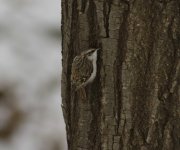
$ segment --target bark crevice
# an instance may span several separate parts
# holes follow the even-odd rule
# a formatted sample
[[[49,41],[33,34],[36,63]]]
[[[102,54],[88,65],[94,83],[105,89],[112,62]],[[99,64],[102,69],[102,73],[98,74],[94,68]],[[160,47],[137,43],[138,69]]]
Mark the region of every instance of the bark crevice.
[[[103,4],[103,8],[104,22],[104,26],[106,33],[106,38],[109,38],[109,18],[111,10],[111,8],[112,0],[104,0]]]
[[[127,149],[132,150],[136,149],[143,150],[177,150],[180,146],[179,140],[180,134],[180,121],[179,117],[180,113],[179,89],[180,77],[180,49],[179,45],[180,41],[180,2],[177,0],[166,1],[166,0],[159,1],[151,0],[136,0],[132,1],[124,0],[75,0],[69,1],[62,0],[62,36],[63,40],[62,47],[63,63],[62,82],[62,107],[66,125],[68,144],[69,150],[81,150],[85,149],[92,150],[123,150]],[[84,50],[90,48],[102,48],[98,53],[97,70],[97,75],[94,81],[86,87],[87,98],[86,102],[80,99],[78,92],[72,92],[70,79],[71,73],[71,65],[74,57]]]

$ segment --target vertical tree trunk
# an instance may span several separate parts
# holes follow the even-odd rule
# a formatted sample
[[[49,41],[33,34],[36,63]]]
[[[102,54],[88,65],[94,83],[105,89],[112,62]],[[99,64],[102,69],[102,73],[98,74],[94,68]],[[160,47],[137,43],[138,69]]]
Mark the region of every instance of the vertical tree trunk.
[[[67,138],[69,150],[180,150],[180,87],[179,83],[180,79],[180,0],[62,0],[62,49],[63,61],[62,84],[62,105],[67,133]],[[71,65],[74,57],[82,51],[92,47],[100,47],[101,49],[98,55],[98,70],[96,79],[92,84],[86,87],[87,99],[86,101],[80,99],[78,95],[72,93],[70,80],[71,70]]]

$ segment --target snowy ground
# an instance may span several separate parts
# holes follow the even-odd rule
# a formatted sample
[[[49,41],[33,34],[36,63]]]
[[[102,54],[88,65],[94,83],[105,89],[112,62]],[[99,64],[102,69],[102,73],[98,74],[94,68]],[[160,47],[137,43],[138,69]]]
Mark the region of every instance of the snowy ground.
[[[0,0],[0,150],[66,150],[65,128],[61,110],[60,107],[61,102],[60,99],[60,83],[61,61],[60,30],[60,0]],[[8,131],[7,133],[3,131]]]

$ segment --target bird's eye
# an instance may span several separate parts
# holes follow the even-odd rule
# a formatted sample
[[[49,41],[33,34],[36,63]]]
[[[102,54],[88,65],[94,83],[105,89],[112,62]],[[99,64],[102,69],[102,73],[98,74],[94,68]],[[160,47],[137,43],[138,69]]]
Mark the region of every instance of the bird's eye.
[[[92,51],[88,53],[89,56],[92,55],[94,51]]]
[[[90,56],[90,53],[87,53],[87,56]]]

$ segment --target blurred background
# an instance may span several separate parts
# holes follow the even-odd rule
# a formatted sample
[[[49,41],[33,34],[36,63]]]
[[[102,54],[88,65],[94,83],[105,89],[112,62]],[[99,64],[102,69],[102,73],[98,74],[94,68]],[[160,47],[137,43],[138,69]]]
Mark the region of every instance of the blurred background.
[[[61,12],[60,7],[61,3],[60,0],[0,0],[0,150],[67,150],[66,144],[65,127],[61,110],[60,86],[61,68],[61,51],[60,28]]]

